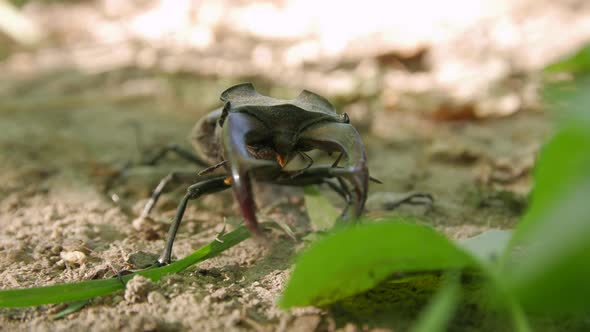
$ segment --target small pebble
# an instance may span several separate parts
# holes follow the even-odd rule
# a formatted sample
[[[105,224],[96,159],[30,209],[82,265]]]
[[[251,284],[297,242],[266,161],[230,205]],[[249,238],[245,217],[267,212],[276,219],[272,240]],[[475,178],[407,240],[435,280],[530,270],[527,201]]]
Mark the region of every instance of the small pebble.
[[[86,254],[80,251],[63,251],[59,253],[61,258],[66,264],[71,264],[80,266],[86,262],[87,258]]]
[[[153,289],[154,285],[151,280],[139,275],[137,275],[127,282],[124,296],[126,303],[137,303],[145,301],[149,292]]]
[[[156,263],[159,256],[154,254],[148,253],[141,251],[137,252],[129,255],[127,262],[133,265],[133,267],[141,269],[149,267],[155,264]]]
[[[156,305],[164,305],[167,301],[165,297],[160,292],[156,291],[152,291],[148,293],[147,297],[147,301],[149,304]]]

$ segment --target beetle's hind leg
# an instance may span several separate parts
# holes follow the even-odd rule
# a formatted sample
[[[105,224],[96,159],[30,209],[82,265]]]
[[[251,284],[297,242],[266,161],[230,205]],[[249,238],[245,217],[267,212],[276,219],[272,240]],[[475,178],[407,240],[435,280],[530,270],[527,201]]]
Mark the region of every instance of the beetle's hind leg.
[[[188,188],[186,193],[177,208],[176,214],[168,232],[164,249],[158,261],[158,265],[165,265],[170,263],[171,259],[173,245],[175,238],[183,217],[189,200],[193,200],[205,195],[221,191],[231,187],[231,182],[226,180],[228,175],[222,175],[195,183]]]
[[[417,192],[411,192],[409,193],[405,193],[402,197],[392,200],[386,202],[382,205],[385,210],[393,210],[404,204],[415,205],[424,205],[431,206],[434,202],[434,198],[431,194],[427,193]]]
[[[221,167],[226,165],[227,164],[227,160],[222,160],[222,161],[214,165],[208,167],[198,172],[198,175],[201,176],[212,173],[213,172]]]
[[[402,197],[397,199],[388,201],[382,205],[385,210],[393,210],[400,206],[404,204],[415,205],[431,205],[434,203],[434,199],[432,195],[428,193],[417,192],[405,193]],[[342,214],[340,219],[343,219],[350,203],[350,192],[347,185],[341,177],[336,178],[340,185],[340,189],[344,191],[344,192],[348,192],[349,198],[347,202],[346,208]],[[344,154],[340,153],[337,158],[332,165],[333,168],[342,168],[338,165],[341,160]],[[369,181],[371,181],[380,184],[384,183],[380,180],[369,175]],[[332,189],[337,190],[332,186],[336,185],[327,181],[325,182],[329,184]]]
[[[288,174],[284,177],[277,178],[269,182],[280,185],[295,186],[320,185],[326,185],[340,196],[344,200],[345,204],[344,208],[340,216],[340,220],[345,220],[350,219],[348,213],[350,207],[353,202],[353,195],[349,187],[341,177],[331,176],[322,171],[319,175],[315,172],[305,172],[301,173],[298,171],[293,171],[298,173],[294,178],[292,174]]]
[[[152,157],[142,161],[141,164],[146,165],[152,166],[157,164],[161,160],[170,153],[173,153],[183,159],[199,166],[207,167],[211,166],[209,164],[191,151],[182,147],[177,144],[170,144],[160,149],[160,150]]]
[[[166,187],[170,182],[183,183],[194,183],[198,181],[202,177],[198,175],[194,172],[175,171],[168,174],[168,175],[161,179],[159,183],[153,191],[140,216],[140,218],[147,218],[155,206],[161,195],[164,191]]]
[[[152,157],[139,162],[140,165],[154,166],[170,152],[175,153],[183,159],[200,166],[209,167],[211,166],[195,154],[190,151],[175,144],[171,144],[163,148]],[[196,173],[183,172],[173,172],[161,180],[159,184],[153,192],[149,201],[144,208],[141,217],[147,217],[158,199],[165,186],[170,182],[180,180],[184,183],[195,183],[195,179]],[[103,187],[102,192],[113,202],[124,209],[128,215],[132,215],[130,208],[120,202],[118,195],[112,191],[118,182],[122,180],[130,169],[138,165],[137,163],[130,162],[126,162],[123,166],[107,179]],[[190,180],[182,180],[188,178]]]

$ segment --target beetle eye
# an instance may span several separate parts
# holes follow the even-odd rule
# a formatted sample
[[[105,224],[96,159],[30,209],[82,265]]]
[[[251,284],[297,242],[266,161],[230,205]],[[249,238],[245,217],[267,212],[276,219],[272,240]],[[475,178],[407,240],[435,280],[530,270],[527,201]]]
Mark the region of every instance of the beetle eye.
[[[348,113],[342,113],[341,118],[342,116],[342,120],[343,122],[348,124],[349,122],[350,124],[350,120],[348,115],[346,114]]]

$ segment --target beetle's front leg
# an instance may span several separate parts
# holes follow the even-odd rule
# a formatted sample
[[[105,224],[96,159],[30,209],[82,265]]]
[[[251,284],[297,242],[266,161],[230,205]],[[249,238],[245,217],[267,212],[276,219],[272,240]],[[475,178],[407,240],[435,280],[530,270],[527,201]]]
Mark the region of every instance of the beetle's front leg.
[[[204,195],[213,193],[224,190],[230,187],[226,180],[228,175],[222,175],[199,182],[190,186],[187,190],[187,192],[178,206],[175,217],[169,229],[164,249],[158,261],[158,265],[165,265],[170,263],[171,259],[172,249],[175,238],[185,212],[188,201],[196,199]]]

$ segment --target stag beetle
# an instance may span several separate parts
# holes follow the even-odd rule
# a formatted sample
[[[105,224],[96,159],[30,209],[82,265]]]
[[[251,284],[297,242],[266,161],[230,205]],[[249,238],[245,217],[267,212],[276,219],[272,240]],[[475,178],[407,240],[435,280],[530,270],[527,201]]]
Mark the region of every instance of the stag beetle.
[[[170,263],[173,243],[188,202],[201,196],[232,188],[246,225],[253,235],[261,237],[251,186],[252,180],[282,185],[300,186],[324,183],[347,201],[341,219],[356,219],[361,215],[366,201],[369,180],[379,181],[369,176],[366,153],[360,135],[350,123],[347,113],[338,114],[328,100],[312,92],[303,90],[297,98],[290,100],[277,99],[259,94],[251,83],[244,83],[229,88],[221,94],[222,107],[210,113],[197,122],[190,137],[197,155],[173,145],[166,148],[147,164],[153,164],[168,151],[173,151],[186,159],[202,165],[211,165],[201,172],[199,180],[188,188],[178,207],[168,234],[164,250],[157,262],[161,265]],[[339,153],[332,165],[313,165],[313,159],[305,153],[316,148],[329,153]],[[142,217],[147,217],[167,183],[180,175],[174,172],[159,183],[143,211]],[[304,168],[297,170],[286,170],[285,165],[298,156],[308,161]]]

